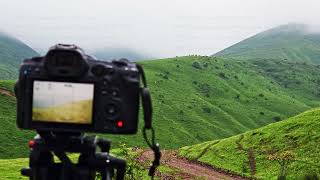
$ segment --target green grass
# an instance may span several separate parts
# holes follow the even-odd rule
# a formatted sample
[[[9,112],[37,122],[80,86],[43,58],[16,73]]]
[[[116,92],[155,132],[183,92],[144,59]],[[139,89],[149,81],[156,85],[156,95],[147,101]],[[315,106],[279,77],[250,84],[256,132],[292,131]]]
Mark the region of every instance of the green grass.
[[[127,170],[132,169],[131,173],[127,172],[126,177],[126,179],[130,179],[130,177],[134,177],[136,179],[151,179],[148,175],[148,168],[151,162],[144,162],[147,164],[141,164],[137,163],[136,159],[140,154],[141,151],[134,151],[130,148],[121,148],[117,149],[113,149],[111,152],[112,155],[118,157],[122,158],[127,160]],[[24,168],[29,166],[29,162],[28,158],[17,158],[15,159],[0,159],[0,179],[3,180],[25,180],[29,179],[25,177],[20,175],[20,168]],[[158,170],[162,175],[166,174],[167,175],[174,175],[180,171],[177,170],[172,168],[165,165],[159,165]],[[78,159],[79,155],[80,154],[70,154],[68,155],[73,163],[76,163]],[[60,162],[56,156],[55,158],[55,162]],[[156,177],[155,179],[160,179]]]
[[[295,155],[295,159],[288,167],[288,179],[293,179],[302,178],[307,174],[316,174],[320,175],[320,133],[320,108],[314,109],[288,119],[284,121],[271,124],[259,129],[249,131],[243,134],[220,140],[207,142],[200,144],[181,148],[179,154],[188,158],[208,164],[214,167],[223,169],[242,175],[249,177],[251,176],[249,164],[248,151],[251,147],[253,151],[256,164],[256,173],[253,177],[260,179],[276,179],[279,172],[280,166],[277,162],[269,160],[270,155],[280,154],[284,152],[289,152]],[[242,148],[238,147],[241,143]]]
[[[19,66],[23,59],[39,55],[35,51],[26,45],[22,42],[6,34],[0,32],[0,79],[13,79],[17,78]]]
[[[28,167],[29,159],[27,158],[18,158],[16,159],[0,159],[0,179],[3,180],[26,180],[29,178],[25,178],[27,177],[21,175],[20,172],[21,168],[23,168]],[[141,175],[138,177],[142,177],[144,179],[148,179],[147,170],[139,170],[142,172],[138,173]],[[78,155],[74,154],[73,155],[69,155],[73,163],[77,163],[76,162],[78,158]],[[121,154],[120,149],[115,149],[112,153],[112,154],[123,157]],[[59,162],[60,161],[56,158],[55,157],[55,162]],[[131,154],[130,156],[135,156],[135,154]],[[133,162],[128,162],[131,163]]]
[[[10,97],[2,94],[0,94],[0,126],[1,130],[0,141],[0,158],[5,158],[26,157],[28,154],[28,140],[32,138],[36,133],[29,131],[25,131],[19,130],[16,126],[16,100],[14,97]],[[0,88],[4,88],[13,91],[13,81],[0,81]]]
[[[302,62],[302,61],[315,63],[318,64],[320,63],[320,33],[309,33],[307,25],[295,24],[287,24],[289,25],[284,25],[265,31],[254,36],[244,40],[221,51],[215,54],[214,56],[220,56],[229,58],[242,59],[258,59],[262,58],[275,59],[286,59],[290,61]]]
[[[157,138],[163,148],[177,148],[206,141],[228,137],[275,122],[300,113],[306,110],[320,105],[319,89],[320,75],[319,67],[311,64],[297,63],[292,64],[286,61],[270,61],[267,65],[263,62],[255,62],[233,61],[226,59],[198,56],[182,57],[142,62],[145,68],[153,99],[154,111],[154,125],[156,129]],[[15,99],[1,95],[0,112],[0,126],[3,130],[0,136],[3,146],[0,158],[11,158],[26,157],[26,141],[35,133],[28,131],[18,130],[15,126]],[[131,146],[146,146],[140,131],[136,136],[103,135],[112,140],[115,147],[120,143],[124,142]],[[0,81],[0,87],[13,88],[13,81]],[[267,67],[274,69],[270,71]],[[139,123],[141,129],[142,121]]]

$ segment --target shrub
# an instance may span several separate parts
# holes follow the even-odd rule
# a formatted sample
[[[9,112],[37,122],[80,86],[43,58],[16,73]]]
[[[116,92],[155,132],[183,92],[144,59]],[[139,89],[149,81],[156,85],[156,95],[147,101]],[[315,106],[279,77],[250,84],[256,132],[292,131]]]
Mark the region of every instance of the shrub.
[[[272,118],[273,120],[278,122],[279,120],[280,122],[281,118],[282,117],[276,116]]]
[[[220,78],[225,79],[227,79],[226,75],[224,74],[226,73],[221,72],[218,74]]]
[[[202,93],[208,97],[210,93],[210,86],[208,84],[204,83],[205,84],[200,84],[199,86],[201,94]]]
[[[202,68],[199,62],[198,61],[194,61],[192,64],[192,68],[193,67],[197,69],[202,69]]]
[[[207,107],[204,107],[202,108],[204,112],[210,114],[211,113],[211,109]]]
[[[143,167],[141,167],[137,161],[135,156],[129,152],[129,150],[126,146],[125,144],[121,144],[120,147],[120,155],[126,158],[127,162],[126,174],[127,178],[131,180],[138,179],[142,179],[143,177]]]
[[[318,175],[314,172],[309,172],[311,173],[306,174],[303,179],[308,180],[319,180],[320,179]]]
[[[289,151],[285,151],[283,152],[279,152],[272,154],[268,155],[268,158],[269,160],[278,162],[280,166],[279,172],[278,179],[286,179],[288,169],[291,163],[296,160],[296,156],[293,152]]]

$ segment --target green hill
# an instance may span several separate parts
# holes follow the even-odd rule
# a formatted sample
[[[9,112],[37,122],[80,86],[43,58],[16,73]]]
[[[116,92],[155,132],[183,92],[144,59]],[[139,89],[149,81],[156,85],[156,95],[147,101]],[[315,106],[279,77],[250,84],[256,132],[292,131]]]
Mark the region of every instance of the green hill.
[[[36,56],[38,55],[34,50],[20,41],[6,34],[0,32],[0,79],[13,79],[17,78],[18,67],[24,58]]]
[[[259,59],[263,58],[274,59],[286,59],[292,61],[302,62],[303,61],[310,62],[318,64],[320,63],[320,33],[313,33],[309,31],[309,27],[307,25],[295,24],[287,24],[289,25],[284,25],[265,31],[254,36],[244,40],[221,51],[213,55],[218,56],[230,58],[241,59],[253,59],[257,58]]]
[[[319,88],[320,78],[319,66],[308,64],[271,60],[267,62],[253,61],[248,62],[242,61],[231,61],[227,59],[197,56],[174,58],[142,62],[146,70],[149,85],[152,93],[154,108],[154,123],[157,130],[157,137],[163,148],[176,148],[188,145],[195,144],[210,140],[228,137],[275,122],[300,113],[310,108],[319,106],[320,102]],[[0,94],[0,127],[1,147],[0,158],[26,157],[27,149],[25,142],[33,133],[18,130],[15,126],[15,102],[13,98]],[[135,136],[107,136],[113,140],[115,145],[119,142],[125,142],[130,146],[145,146],[140,132]],[[0,88],[10,88],[7,82],[0,81]]]
[[[24,157],[28,155],[28,140],[33,137],[35,133],[27,131],[23,131],[19,130],[16,126],[16,101],[15,97],[9,96],[4,93],[4,89],[10,90],[12,94],[13,86],[13,81],[0,81],[0,129],[1,127],[0,136],[0,158],[20,157]]]
[[[284,166],[286,171],[288,179],[306,179],[305,175],[313,176],[320,175],[320,133],[320,109],[313,109],[294,117],[288,119],[284,121],[271,124],[259,129],[254,130],[235,136],[225,139],[213,141],[191,146],[184,147],[180,149],[180,155],[184,156],[190,159],[199,161],[217,168],[223,169],[249,177],[252,176],[259,179],[277,179],[280,167],[280,163],[276,161],[287,162],[288,166]]]

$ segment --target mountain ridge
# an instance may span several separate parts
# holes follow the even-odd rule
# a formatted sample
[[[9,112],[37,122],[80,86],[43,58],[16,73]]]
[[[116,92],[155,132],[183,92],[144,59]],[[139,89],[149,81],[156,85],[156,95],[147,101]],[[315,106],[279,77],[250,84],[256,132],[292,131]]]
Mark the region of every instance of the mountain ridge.
[[[292,61],[297,62],[306,62],[320,64],[320,32],[313,32],[309,31],[309,26],[302,24],[286,24],[288,25],[283,25],[264,31],[239,42],[221,51],[214,54],[213,56],[224,57],[228,58],[241,59],[254,59],[258,58],[277,59],[283,59]]]
[[[28,58],[35,56],[36,56],[40,55],[30,47],[19,40],[5,33],[0,32],[0,79],[16,79],[19,66],[23,59]]]

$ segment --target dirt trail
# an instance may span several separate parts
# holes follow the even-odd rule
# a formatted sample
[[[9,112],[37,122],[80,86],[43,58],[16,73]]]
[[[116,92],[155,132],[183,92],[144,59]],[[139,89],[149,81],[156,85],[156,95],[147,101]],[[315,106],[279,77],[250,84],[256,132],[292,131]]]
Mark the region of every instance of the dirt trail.
[[[182,179],[197,179],[220,180],[240,180],[245,179],[239,176],[235,176],[225,172],[221,172],[208,166],[195,162],[190,161],[184,158],[178,157],[176,153],[173,151],[164,150],[166,151],[162,151],[162,155],[161,164],[164,165],[168,166],[174,169],[177,169],[177,173],[173,175],[162,174],[158,172],[157,171],[157,176],[164,180],[173,180],[177,178]],[[146,162],[150,162],[153,158],[153,153],[150,151],[145,151],[140,154],[139,160],[142,164],[146,164]]]
[[[11,97],[15,97],[14,93],[13,93],[6,89],[2,88],[0,88],[0,94],[6,95]]]

